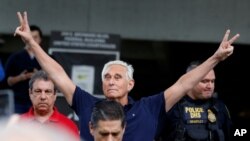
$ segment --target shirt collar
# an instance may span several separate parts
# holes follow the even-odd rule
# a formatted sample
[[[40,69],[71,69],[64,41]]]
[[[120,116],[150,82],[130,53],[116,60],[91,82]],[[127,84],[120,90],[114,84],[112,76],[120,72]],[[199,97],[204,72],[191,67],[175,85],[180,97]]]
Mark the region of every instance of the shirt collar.
[[[58,119],[59,113],[56,107],[53,107],[54,112],[52,114],[46,122],[46,123],[49,122],[58,122],[59,120]],[[34,113],[34,111],[33,107],[31,107],[28,112],[27,114],[27,118],[30,120],[36,121]]]
[[[133,97],[128,97],[128,104],[124,106],[124,110],[127,111],[131,108],[135,101],[131,98]]]

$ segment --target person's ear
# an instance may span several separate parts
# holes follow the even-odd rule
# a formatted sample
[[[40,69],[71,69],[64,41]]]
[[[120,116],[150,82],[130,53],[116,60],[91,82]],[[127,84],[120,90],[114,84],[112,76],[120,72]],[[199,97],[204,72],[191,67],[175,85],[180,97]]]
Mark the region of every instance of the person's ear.
[[[133,89],[135,81],[133,80],[129,80],[128,89],[128,91],[131,91]]]
[[[89,122],[89,127],[90,133],[93,137],[94,133],[94,129],[93,126],[91,122]]]

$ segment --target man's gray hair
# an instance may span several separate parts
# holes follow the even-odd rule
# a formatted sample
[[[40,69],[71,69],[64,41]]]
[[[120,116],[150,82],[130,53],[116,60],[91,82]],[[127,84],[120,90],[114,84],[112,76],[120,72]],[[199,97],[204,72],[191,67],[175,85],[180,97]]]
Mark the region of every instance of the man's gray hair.
[[[33,88],[33,85],[36,80],[43,80],[47,81],[51,80],[46,72],[42,70],[40,70],[34,73],[29,81],[29,87],[32,91]],[[55,92],[57,90],[55,84],[54,87]]]
[[[111,64],[112,65],[120,65],[124,66],[127,70],[127,73],[126,73],[128,80],[133,80],[134,67],[133,69],[132,65],[129,64],[123,61],[119,60],[113,60],[115,61],[110,61],[105,64],[102,71],[102,81],[104,81],[104,77],[107,72],[107,71]]]

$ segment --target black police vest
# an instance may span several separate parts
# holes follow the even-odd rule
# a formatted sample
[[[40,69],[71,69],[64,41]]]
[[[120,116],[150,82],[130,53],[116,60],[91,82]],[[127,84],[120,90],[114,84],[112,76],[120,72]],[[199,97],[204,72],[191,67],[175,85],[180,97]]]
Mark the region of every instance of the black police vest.
[[[176,130],[176,135],[175,140],[178,141],[224,141],[224,137],[223,130],[219,129],[217,121],[218,116],[218,109],[217,111],[215,100],[211,100],[204,102],[205,101],[191,102],[191,101],[184,98],[178,105],[179,110],[181,119]]]

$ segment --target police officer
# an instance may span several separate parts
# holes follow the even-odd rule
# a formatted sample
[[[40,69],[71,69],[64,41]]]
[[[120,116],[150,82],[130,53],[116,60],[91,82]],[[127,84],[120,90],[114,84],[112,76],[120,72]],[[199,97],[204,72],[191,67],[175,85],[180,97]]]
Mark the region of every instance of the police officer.
[[[228,141],[230,138],[230,129],[232,128],[232,124],[229,113],[225,104],[217,99],[216,99],[214,95],[215,81],[215,74],[214,70],[211,70],[192,90],[188,92],[186,96],[179,101],[168,113],[164,113],[166,118],[161,122],[165,124],[161,124],[163,129],[158,129],[162,131],[159,136],[156,140],[159,141]],[[187,70],[188,71],[192,70],[200,64],[198,61],[191,63]]]

